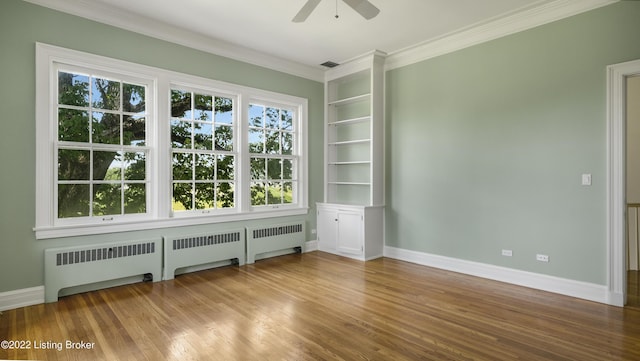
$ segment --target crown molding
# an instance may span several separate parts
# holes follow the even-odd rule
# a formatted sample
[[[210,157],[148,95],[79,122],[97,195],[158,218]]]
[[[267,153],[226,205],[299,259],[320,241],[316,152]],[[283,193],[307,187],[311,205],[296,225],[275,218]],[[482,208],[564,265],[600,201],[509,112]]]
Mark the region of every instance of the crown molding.
[[[336,79],[362,70],[370,68],[375,61],[380,61],[384,62],[384,58],[388,55],[380,50],[374,50],[339,63],[341,64],[325,71],[325,81]]]
[[[431,39],[416,45],[389,54],[386,59],[385,70],[389,70],[412,64],[469,47],[512,34],[546,24],[620,1],[621,0],[558,0],[553,2],[537,6],[535,5],[527,9],[515,12],[509,15],[471,26],[466,28],[437,38]]]
[[[160,23],[149,18],[136,16],[91,0],[22,0],[30,3],[95,21],[206,52],[296,76],[320,82],[325,80],[325,70],[274,56],[170,25]],[[410,47],[388,54],[385,60],[385,71],[409,65],[532,28],[614,3],[622,0],[557,0],[546,4],[532,6],[513,12],[509,15],[494,18],[436,38],[430,39]]]
[[[87,0],[23,0],[23,1],[123,29],[209,53],[296,76],[320,82],[324,81],[324,70],[261,52],[197,33],[189,31],[179,27],[161,23],[152,19],[131,14],[95,1]]]

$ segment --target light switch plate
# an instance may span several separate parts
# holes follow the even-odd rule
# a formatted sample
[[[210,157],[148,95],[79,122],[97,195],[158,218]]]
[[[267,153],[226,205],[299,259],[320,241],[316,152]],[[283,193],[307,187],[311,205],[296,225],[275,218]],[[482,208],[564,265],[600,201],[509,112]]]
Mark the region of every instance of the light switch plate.
[[[582,174],[582,185],[585,186],[590,186],[592,183],[592,179],[591,174]]]

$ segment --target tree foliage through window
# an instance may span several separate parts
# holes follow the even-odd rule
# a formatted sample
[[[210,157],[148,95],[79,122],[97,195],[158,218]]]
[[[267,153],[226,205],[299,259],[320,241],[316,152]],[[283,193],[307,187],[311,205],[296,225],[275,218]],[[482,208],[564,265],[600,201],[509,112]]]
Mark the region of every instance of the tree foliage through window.
[[[148,95],[152,94],[148,87],[125,78],[116,79],[100,74],[83,73],[78,71],[58,70],[57,75],[57,123],[56,162],[57,218],[104,217],[149,213],[149,155],[154,145],[148,144]],[[238,192],[238,156],[246,153],[250,178],[247,182],[252,207],[274,206],[296,203],[295,191],[298,180],[296,176],[297,160],[295,152],[294,111],[285,107],[256,103],[247,104],[249,117],[242,126],[236,122],[236,96],[182,89],[175,87],[170,90],[170,117],[167,121],[170,129],[172,211],[177,212],[236,208]],[[248,153],[238,149],[238,132],[240,128],[248,134]]]
[[[232,98],[177,89],[171,89],[171,126],[172,166],[172,210],[180,211],[235,208],[236,169],[236,148],[234,138],[234,106]]]
[[[145,110],[146,87],[117,80],[91,75],[60,71],[58,75],[58,143],[57,160],[58,218],[118,215],[122,214],[145,213],[147,205],[146,196],[146,121]]]

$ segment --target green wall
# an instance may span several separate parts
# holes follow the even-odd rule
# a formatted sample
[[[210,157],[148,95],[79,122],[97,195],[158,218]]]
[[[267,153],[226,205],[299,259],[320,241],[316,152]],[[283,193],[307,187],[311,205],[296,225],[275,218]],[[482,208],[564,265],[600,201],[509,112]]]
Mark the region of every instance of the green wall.
[[[0,75],[0,123],[2,127],[0,134],[0,166],[0,198],[3,205],[0,210],[0,292],[44,285],[43,248],[118,240],[138,239],[182,232],[201,232],[205,230],[237,226],[237,224],[200,226],[180,229],[146,231],[50,240],[35,240],[33,229],[35,222],[35,102],[35,43],[40,42],[213,79],[307,98],[309,107],[309,206],[314,207],[316,202],[322,200],[323,84],[184,47],[37,6],[18,0],[3,0],[0,4]],[[312,208],[307,217],[293,217],[307,220],[307,240],[315,238],[308,232],[315,227],[315,212]],[[242,225],[260,223],[255,221],[242,223]]]
[[[387,72],[386,177],[386,245],[395,247],[604,285],[607,281],[606,203],[606,66],[640,58],[640,2],[622,2],[452,53]],[[581,185],[582,173],[592,173],[593,185],[588,187]],[[536,262],[535,253],[549,254],[550,263]],[[501,257],[501,249],[513,249],[513,257]]]
[[[640,2],[621,2],[547,25],[387,72],[386,179],[386,245],[599,284],[606,284],[606,77],[605,66],[640,58]],[[315,228],[314,203],[322,200],[323,84],[199,51],[15,0],[3,0],[0,4],[0,123],[1,198],[4,205],[0,211],[0,292],[43,285],[43,249],[67,245],[152,237],[234,226],[238,224],[185,227],[180,229],[144,231],[51,240],[35,240],[32,228],[35,221],[35,107],[35,41],[224,81],[309,98],[309,204],[312,208],[305,218],[309,230]],[[594,185],[586,187],[580,185],[581,173],[592,173]],[[549,264],[534,261],[536,252],[550,255]],[[499,256],[502,248],[514,250],[513,258]]]

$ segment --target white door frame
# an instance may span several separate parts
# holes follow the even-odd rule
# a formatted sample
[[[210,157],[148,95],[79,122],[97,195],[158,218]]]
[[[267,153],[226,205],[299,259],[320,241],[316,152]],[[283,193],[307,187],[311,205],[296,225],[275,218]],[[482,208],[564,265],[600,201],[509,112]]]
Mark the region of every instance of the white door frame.
[[[607,303],[618,306],[623,306],[626,302],[626,210],[626,79],[631,76],[640,74],[640,60],[628,62],[607,66],[607,230],[608,288]]]

